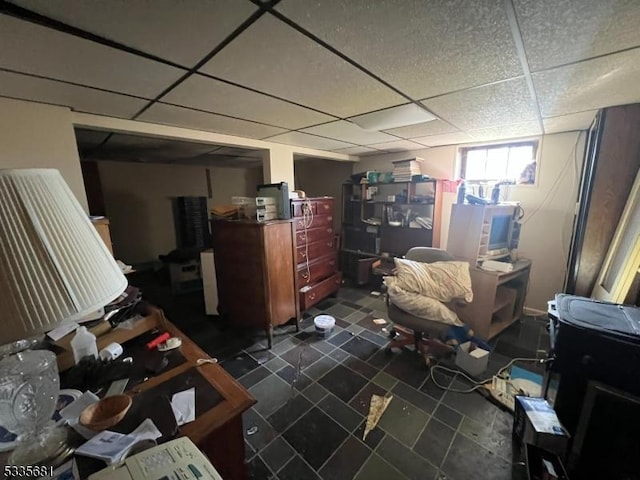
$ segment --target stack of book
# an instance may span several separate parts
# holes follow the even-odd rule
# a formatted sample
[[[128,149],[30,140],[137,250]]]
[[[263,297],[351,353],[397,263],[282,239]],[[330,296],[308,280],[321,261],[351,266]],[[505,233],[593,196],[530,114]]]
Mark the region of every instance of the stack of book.
[[[411,181],[414,175],[420,175],[421,171],[419,161],[420,159],[417,158],[413,159],[393,162],[394,166],[393,173],[394,182],[407,182]]]

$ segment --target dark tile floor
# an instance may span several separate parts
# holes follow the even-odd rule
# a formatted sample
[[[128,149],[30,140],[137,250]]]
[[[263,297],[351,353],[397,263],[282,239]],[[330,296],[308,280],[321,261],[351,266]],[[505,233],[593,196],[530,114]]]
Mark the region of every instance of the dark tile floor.
[[[464,480],[474,478],[499,480],[523,477],[520,465],[513,466],[510,429],[513,417],[477,392],[466,394],[443,391],[434,384],[423,364],[413,352],[385,354],[386,334],[371,319],[386,318],[384,300],[363,289],[342,288],[337,298],[330,298],[305,313],[299,334],[290,325],[277,329],[273,348],[268,351],[263,333],[242,331],[222,325],[217,318],[204,316],[200,293],[172,297],[151,284],[143,288],[146,298],[164,308],[167,316],[211,355],[220,359],[223,367],[249,390],[259,402],[243,416],[248,468],[251,479],[367,479]],[[494,349],[490,357],[489,376],[514,357],[536,357],[536,351],[549,348],[544,319],[527,317],[506,330],[492,342]],[[362,441],[362,435],[371,395],[390,392],[394,397],[377,427]],[[314,334],[313,317],[322,312],[337,317],[337,325],[330,339],[320,339]],[[467,388],[469,384],[459,375],[437,372],[438,383],[457,388]]]

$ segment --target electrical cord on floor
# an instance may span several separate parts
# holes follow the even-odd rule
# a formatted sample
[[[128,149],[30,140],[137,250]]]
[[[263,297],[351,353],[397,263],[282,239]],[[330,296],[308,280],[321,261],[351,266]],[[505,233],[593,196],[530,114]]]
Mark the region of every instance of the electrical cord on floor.
[[[496,377],[500,378],[500,375],[517,361],[539,363],[546,363],[550,359],[526,358],[519,357],[513,359],[498,371],[495,375],[488,379],[477,381],[472,378],[460,370],[451,369],[441,365],[435,365],[430,370],[430,378],[437,387],[447,392],[462,393],[471,393],[476,390],[483,387],[488,383],[493,381]],[[444,386],[439,384],[434,377],[434,369],[446,371],[450,373],[459,374],[475,386],[468,389],[457,389]]]

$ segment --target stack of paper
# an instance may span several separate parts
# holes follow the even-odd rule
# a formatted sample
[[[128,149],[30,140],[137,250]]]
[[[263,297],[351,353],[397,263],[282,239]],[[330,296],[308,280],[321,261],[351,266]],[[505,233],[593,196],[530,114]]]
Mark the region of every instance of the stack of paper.
[[[134,431],[127,435],[107,430],[99,433],[75,450],[75,454],[103,460],[111,465],[121,462],[134,445],[142,441],[149,440],[155,440],[162,435],[151,419],[146,419]]]
[[[418,159],[408,160],[393,162],[394,166],[393,173],[394,182],[406,182],[411,181],[414,175],[421,175],[421,171],[420,166]]]
[[[486,270],[504,272],[511,272],[513,269],[513,265],[512,263],[493,260],[487,260],[482,263],[482,269]]]

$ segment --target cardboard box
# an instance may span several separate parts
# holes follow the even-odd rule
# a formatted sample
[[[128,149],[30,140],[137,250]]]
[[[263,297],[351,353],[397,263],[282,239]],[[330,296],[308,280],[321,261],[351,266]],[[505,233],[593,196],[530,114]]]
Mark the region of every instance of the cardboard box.
[[[569,437],[550,404],[543,398],[534,397],[516,396],[513,429],[513,436],[522,443],[530,444],[557,455],[563,460],[565,457]]]
[[[469,341],[461,344],[456,354],[455,362],[458,367],[473,376],[477,376],[484,372],[487,368],[489,356],[489,352]]]

